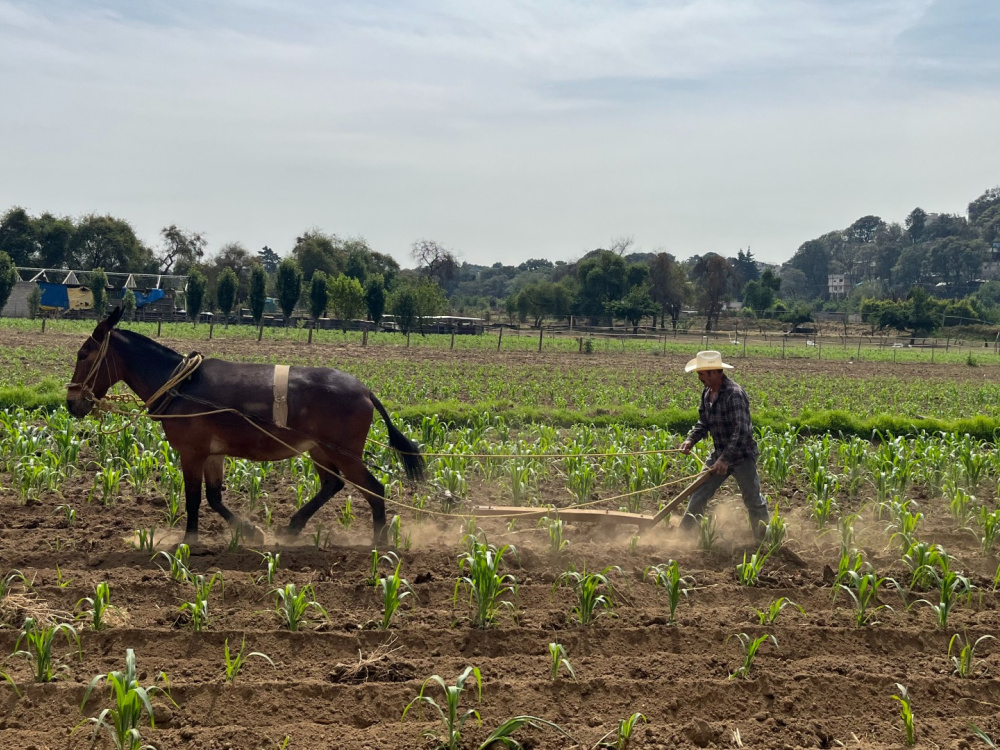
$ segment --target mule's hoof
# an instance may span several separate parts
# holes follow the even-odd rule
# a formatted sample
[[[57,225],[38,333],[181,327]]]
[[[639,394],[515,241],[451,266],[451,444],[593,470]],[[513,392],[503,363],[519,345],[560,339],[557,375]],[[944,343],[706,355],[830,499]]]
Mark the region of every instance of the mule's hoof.
[[[265,538],[263,530],[253,524],[248,522],[244,522],[241,527],[241,532],[246,543],[255,546],[259,546],[264,544]]]
[[[275,533],[276,543],[283,544],[293,544],[299,539],[300,531],[290,527],[286,527]]]

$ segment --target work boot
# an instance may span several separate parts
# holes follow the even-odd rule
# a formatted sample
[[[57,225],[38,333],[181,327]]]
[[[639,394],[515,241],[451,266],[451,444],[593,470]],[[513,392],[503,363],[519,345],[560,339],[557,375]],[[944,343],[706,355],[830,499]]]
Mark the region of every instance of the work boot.
[[[702,519],[687,512],[681,519],[679,527],[680,531],[686,535],[697,535]]]
[[[768,511],[766,507],[758,510],[749,510],[749,516],[751,529],[753,533],[754,538],[758,543],[763,542],[766,536],[769,519]]]

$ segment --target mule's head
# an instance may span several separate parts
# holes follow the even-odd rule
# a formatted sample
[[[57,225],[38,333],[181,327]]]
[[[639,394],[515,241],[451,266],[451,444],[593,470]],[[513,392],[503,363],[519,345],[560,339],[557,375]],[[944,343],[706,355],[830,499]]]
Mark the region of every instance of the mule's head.
[[[79,350],[72,379],[68,387],[67,398],[67,408],[75,417],[85,417],[93,408],[96,400],[103,398],[115,381],[107,361],[111,332],[122,317],[122,308],[118,307],[95,327],[94,331],[83,344]]]

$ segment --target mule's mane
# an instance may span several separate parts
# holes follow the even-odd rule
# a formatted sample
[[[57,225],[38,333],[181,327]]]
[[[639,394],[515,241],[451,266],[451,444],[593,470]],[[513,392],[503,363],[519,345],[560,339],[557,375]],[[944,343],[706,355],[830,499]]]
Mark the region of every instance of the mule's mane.
[[[168,375],[183,357],[180,353],[134,331],[114,329],[111,336],[116,336],[123,341],[130,357],[136,357],[137,364],[147,371],[166,367]]]

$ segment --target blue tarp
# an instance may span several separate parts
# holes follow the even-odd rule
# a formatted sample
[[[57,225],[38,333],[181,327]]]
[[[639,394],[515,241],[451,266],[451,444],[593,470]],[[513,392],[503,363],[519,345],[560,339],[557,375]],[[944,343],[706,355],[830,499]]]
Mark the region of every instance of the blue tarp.
[[[165,294],[164,290],[158,289],[154,289],[147,292],[133,291],[136,301],[136,307],[141,308],[148,304],[154,303],[159,300],[164,298]]]
[[[47,282],[38,282],[41,292],[41,306],[47,308],[56,308],[65,310],[69,310],[69,299],[66,285]]]

